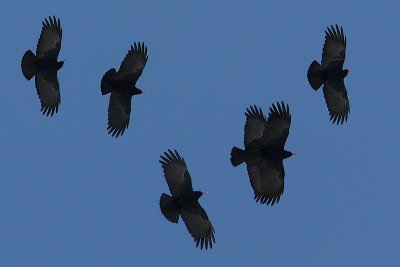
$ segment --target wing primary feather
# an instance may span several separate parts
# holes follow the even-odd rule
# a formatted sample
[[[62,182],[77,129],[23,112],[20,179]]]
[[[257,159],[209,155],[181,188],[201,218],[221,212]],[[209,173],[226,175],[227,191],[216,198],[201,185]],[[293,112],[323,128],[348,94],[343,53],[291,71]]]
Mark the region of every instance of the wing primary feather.
[[[326,32],[325,30],[326,34],[326,37],[330,37],[331,35],[331,31],[329,27],[328,27]]]
[[[170,153],[174,161],[178,161],[178,159],[176,155],[175,155],[173,151],[169,150]]]
[[[257,111],[258,115],[262,118],[264,117],[263,113],[261,109],[261,107],[259,107]]]
[[[277,102],[277,104],[279,112],[279,117],[282,117],[283,111],[281,106],[279,102]]]
[[[179,154],[176,149],[174,150],[176,155],[177,155],[179,161],[180,161],[184,162],[183,157],[180,155]]]
[[[182,161],[181,158],[181,157],[177,151],[175,150],[174,149],[176,157],[178,161]]]
[[[278,109],[276,105],[273,105],[273,106],[275,113],[278,113],[279,115],[279,113]]]
[[[331,25],[330,34],[331,32],[331,37],[335,36],[335,30],[333,25]]]
[[[50,23],[52,28],[56,28],[55,25],[56,20],[54,18],[54,20],[50,17],[49,16]]]
[[[169,162],[173,161],[172,157],[167,153],[165,151],[164,153],[167,158]]]
[[[339,26],[336,24],[336,32],[339,37],[341,37],[340,32]]]
[[[161,157],[163,161],[162,164],[164,164],[164,165],[170,162],[169,161],[166,157],[165,158],[162,154],[160,157]]]
[[[333,28],[332,24],[331,27],[328,27],[328,31],[330,36],[334,35],[333,34],[331,28]]]
[[[250,106],[250,110],[251,112],[249,113],[253,114],[257,111],[254,110],[256,110],[256,106],[254,105],[255,106]]]

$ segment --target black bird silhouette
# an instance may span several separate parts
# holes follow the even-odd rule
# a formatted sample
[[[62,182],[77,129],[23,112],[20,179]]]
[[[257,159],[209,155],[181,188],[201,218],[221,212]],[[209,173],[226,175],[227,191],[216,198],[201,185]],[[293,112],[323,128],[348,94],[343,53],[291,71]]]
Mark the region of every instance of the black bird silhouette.
[[[57,58],[61,48],[62,32],[60,20],[53,16],[53,18],[49,17],[49,20],[45,19],[42,23],[42,29],[36,50],[36,55],[30,50],[26,51],[22,59],[21,68],[24,76],[28,81],[35,75],[35,84],[41,103],[41,111],[48,116],[58,112],[58,108],[61,102],[59,84],[57,76],[57,71],[63,66],[64,61],[57,62]]]
[[[314,60],[311,64],[308,70],[307,76],[310,84],[315,91],[324,83],[323,92],[330,115],[330,119],[332,123],[341,124],[345,121],[347,121],[350,110],[349,102],[346,87],[345,89],[344,79],[348,74],[349,70],[342,68],[345,60],[346,42],[346,36],[344,35],[342,27],[339,28],[337,24],[335,28],[332,26],[325,31],[325,43],[323,49],[322,60],[321,65]]]
[[[212,248],[212,244],[215,243],[214,229],[205,211],[198,202],[198,200],[204,193],[197,191],[193,191],[191,178],[184,160],[175,149],[175,153],[168,149],[168,153],[164,152],[165,156],[161,156],[161,162],[165,178],[172,196],[162,193],[160,200],[160,206],[162,214],[164,215],[166,219],[173,223],[178,223],[180,214],[189,232],[193,237],[197,247],[200,245],[201,249],[206,248],[204,249]]]
[[[231,152],[231,164],[236,167],[244,162],[246,163],[251,185],[254,191],[256,201],[266,205],[278,203],[284,190],[284,179],[285,173],[283,164],[283,160],[295,154],[284,149],[285,143],[289,134],[289,130],[291,122],[291,116],[289,110],[289,106],[283,103],[271,106],[267,121],[261,109],[256,106],[252,106],[246,109],[246,121],[244,133],[244,139],[245,151],[234,146]]]
[[[132,44],[130,49],[122,62],[118,72],[113,68],[107,71],[104,75],[101,82],[101,91],[103,95],[111,93],[108,111],[108,133],[114,137],[122,136],[125,130],[128,128],[129,124],[131,109],[131,96],[143,93],[144,92],[136,87],[136,83],[142,73],[148,59],[147,52],[147,47],[145,47],[144,43],[134,43],[134,48]]]

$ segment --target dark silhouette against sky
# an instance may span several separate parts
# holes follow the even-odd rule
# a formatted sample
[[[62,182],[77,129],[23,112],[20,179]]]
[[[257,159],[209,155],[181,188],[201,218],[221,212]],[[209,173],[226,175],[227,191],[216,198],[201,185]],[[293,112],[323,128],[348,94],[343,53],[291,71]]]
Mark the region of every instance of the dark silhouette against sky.
[[[325,31],[325,43],[323,49],[322,59],[321,64],[314,60],[310,66],[307,75],[310,84],[314,90],[318,90],[322,84],[324,84],[323,91],[325,99],[330,115],[330,120],[334,123],[341,124],[348,119],[350,108],[347,91],[344,84],[344,78],[348,75],[348,70],[343,68],[345,59],[346,43],[346,37],[343,31],[343,28],[336,26],[332,26]]]
[[[53,18],[45,19],[42,23],[42,30],[37,44],[36,55],[29,49],[22,57],[21,68],[24,76],[28,81],[35,75],[35,84],[41,104],[41,110],[44,115],[51,116],[55,113],[57,113],[61,100],[59,84],[57,76],[57,71],[63,66],[64,62],[62,61],[58,62],[57,59],[61,48],[62,32],[60,21],[53,16]]]
[[[128,1],[91,3],[79,1],[4,1],[0,3],[2,67],[2,96],[0,100],[0,161],[0,266],[301,266],[398,266],[400,171],[398,167],[400,149],[398,107],[400,77],[398,68],[400,35],[398,12],[400,5],[397,1],[339,1],[335,3],[320,1],[285,2],[281,1]],[[272,104],[282,100],[290,106],[291,125],[285,148],[299,154],[284,161],[285,190],[277,205],[268,206],[255,203],[244,163],[232,168],[230,153],[233,146],[242,147],[246,108],[255,105],[266,111]],[[170,147],[182,153],[188,165],[194,189],[209,192],[198,201],[205,209],[215,231],[216,242],[211,249],[198,249],[182,222],[177,225],[167,221],[160,210],[160,194],[168,191],[158,157]],[[316,93],[308,83],[307,72],[313,59],[319,61],[324,43],[324,30],[336,24],[343,28],[346,38],[346,60],[343,68],[351,70],[345,81],[352,112],[341,126],[329,122],[329,111],[319,89]],[[38,106],[37,94],[32,79],[27,81],[21,71],[21,58],[29,48],[34,52],[44,19],[54,15],[62,27],[62,46],[57,61],[67,61],[57,74],[62,98],[57,115],[43,116]],[[135,85],[147,92],[133,99],[129,128],[122,137],[114,138],[106,132],[109,98],[101,95],[101,80],[106,71],[118,65],[134,42],[148,46],[149,57],[145,69]]]
[[[160,200],[160,205],[161,211],[165,218],[174,223],[178,223],[179,216],[182,218],[189,232],[198,246],[202,249],[212,248],[212,244],[215,243],[214,229],[205,211],[199,203],[198,200],[204,193],[200,191],[193,191],[191,178],[184,159],[180,156],[175,149],[175,153],[169,150],[159,157],[161,157],[160,162],[162,166],[165,178],[172,196],[162,193]]]
[[[263,113],[262,109],[256,106],[252,106],[246,109],[246,120],[244,132],[244,139],[245,151],[234,146],[231,152],[231,163],[235,167],[245,162],[256,202],[268,205],[278,203],[284,190],[284,181],[285,173],[283,164],[283,160],[292,156],[293,153],[284,149],[285,144],[289,134],[291,119],[289,106],[278,102],[277,105],[273,104],[271,108],[267,119]]]
[[[137,81],[142,73],[148,59],[147,52],[147,47],[145,47],[144,43],[134,43],[134,48],[132,44],[130,49],[122,62],[118,72],[113,68],[107,71],[104,75],[101,82],[101,91],[103,95],[111,93],[108,111],[108,125],[107,129],[109,134],[116,137],[123,134],[129,125],[131,109],[131,100],[133,95],[141,94],[144,92],[135,86]]]

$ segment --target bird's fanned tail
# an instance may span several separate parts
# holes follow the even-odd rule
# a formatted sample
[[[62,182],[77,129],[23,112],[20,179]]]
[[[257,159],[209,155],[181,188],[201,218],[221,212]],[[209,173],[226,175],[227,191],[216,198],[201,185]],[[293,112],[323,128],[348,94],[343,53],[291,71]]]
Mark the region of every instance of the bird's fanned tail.
[[[323,74],[324,70],[324,69],[318,62],[314,60],[311,64],[308,70],[307,75],[308,80],[310,84],[314,90],[318,90],[324,82]]]
[[[236,147],[233,147],[231,151],[231,159],[230,159],[233,166],[235,167],[241,164],[245,161],[245,151]]]
[[[117,74],[115,68],[112,68],[105,73],[101,81],[101,89],[102,95],[104,95],[110,93],[112,90],[112,85],[115,80],[116,80],[116,76]]]
[[[164,215],[166,219],[173,223],[178,223],[179,217],[179,211],[175,204],[173,199],[172,197],[168,195],[163,193],[160,198],[160,206],[162,214]]]
[[[31,50],[27,50],[29,51],[26,51],[23,57],[21,62],[21,66],[22,72],[24,76],[27,80],[29,80],[36,74],[37,70],[36,56],[34,54]]]

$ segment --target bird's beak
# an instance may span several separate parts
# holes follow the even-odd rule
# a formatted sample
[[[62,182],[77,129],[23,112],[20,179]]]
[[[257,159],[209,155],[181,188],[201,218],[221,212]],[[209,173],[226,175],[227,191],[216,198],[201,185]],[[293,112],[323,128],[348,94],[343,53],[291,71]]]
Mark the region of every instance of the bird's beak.
[[[203,195],[207,195],[209,193],[207,192],[203,192]]]
[[[299,155],[296,153],[292,152],[293,157],[294,156]]]

